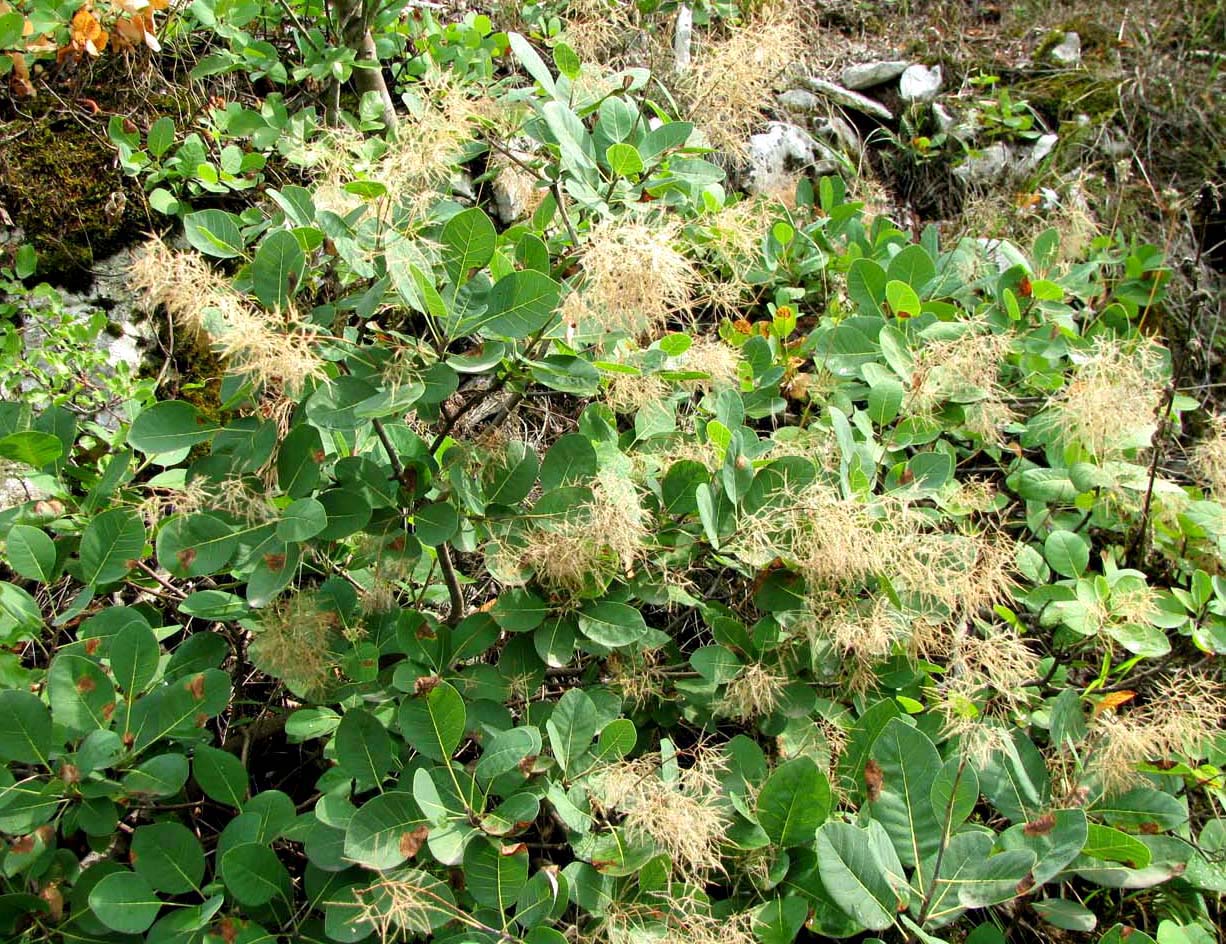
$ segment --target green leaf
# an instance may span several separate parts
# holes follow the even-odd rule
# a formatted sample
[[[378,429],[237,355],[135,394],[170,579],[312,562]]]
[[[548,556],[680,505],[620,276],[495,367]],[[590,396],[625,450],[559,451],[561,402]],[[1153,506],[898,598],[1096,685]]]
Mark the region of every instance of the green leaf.
[[[601,645],[614,648],[630,645],[646,636],[648,628],[641,613],[631,606],[606,600],[583,608],[578,615],[578,626],[585,636]]]
[[[809,845],[814,841],[817,828],[828,817],[832,803],[832,796],[828,780],[809,756],[801,756],[778,766],[762,787],[757,799],[757,814],[759,823],[773,843],[784,847]]]
[[[1032,902],[1031,907],[1045,923],[1064,930],[1086,933],[1092,932],[1097,927],[1097,915],[1078,902],[1067,899],[1054,898],[1041,901]]]
[[[637,149],[632,145],[624,143],[615,143],[608,146],[606,150],[606,161],[612,173],[617,177],[632,178],[642,175],[644,168],[644,162]]]
[[[155,549],[159,564],[173,576],[184,578],[207,576],[220,573],[230,561],[239,545],[239,538],[225,522],[213,516],[205,514],[175,515],[163,522],[157,534]]]
[[[843,822],[831,821],[822,825],[817,834],[817,852],[818,870],[825,890],[837,905],[864,928],[875,930],[885,930],[893,925],[894,917],[907,903],[909,896],[900,890],[900,878],[887,874],[868,831]]]
[[[548,276],[535,270],[519,270],[502,277],[491,289],[487,299],[487,310],[475,323],[462,327],[467,332],[479,332],[482,336],[517,340],[526,338],[545,328],[552,320],[560,298],[560,285]]]
[[[21,763],[46,764],[53,745],[52,719],[49,709],[39,698],[27,691],[8,689],[0,692],[0,759]]]
[[[1134,869],[1142,869],[1150,864],[1152,856],[1148,847],[1137,838],[1114,828],[1090,822],[1087,827],[1087,836],[1081,852],[1084,856],[1095,859],[1122,863]]]
[[[435,681],[425,694],[406,696],[399,709],[398,720],[401,733],[410,746],[427,758],[442,762],[448,762],[462,740],[466,723],[466,711],[463,698],[449,682]]]
[[[182,790],[187,781],[189,773],[189,765],[185,755],[174,753],[165,753],[152,757],[133,769],[124,777],[123,784],[125,792],[134,797],[173,797]]]
[[[440,546],[456,535],[460,525],[460,516],[454,506],[447,502],[426,503],[414,512],[414,534],[424,544],[434,547]]]
[[[81,574],[83,582],[95,585],[111,583],[126,576],[132,567],[132,562],[142,557],[145,540],[144,525],[138,515],[125,509],[116,509],[103,513],[92,520],[83,533],[80,545]]]
[[[181,824],[174,822],[162,822],[138,827],[131,836],[130,860],[134,868],[155,890],[171,894],[184,894],[199,890],[205,871],[205,860],[203,850],[197,837]]]
[[[49,433],[33,430],[19,432],[0,437],[0,459],[5,459],[40,469],[59,459],[63,453],[63,445],[57,437]]]
[[[552,97],[556,94],[555,83],[551,72],[527,39],[517,32],[508,32],[507,37],[509,46],[516,58],[533,79],[539,84],[546,94]]]
[[[277,537],[288,543],[302,542],[314,537],[324,530],[329,522],[326,510],[322,503],[313,498],[302,498],[294,501],[283,510],[276,528]]]
[[[146,146],[151,156],[155,158],[160,158],[173,146],[175,135],[174,120],[167,116],[161,116],[151,124],[146,139]]]
[[[369,800],[351,816],[346,827],[344,842],[345,856],[363,866],[380,870],[392,869],[406,860],[413,849],[421,844],[422,836],[416,832],[428,824],[412,794],[406,791],[388,791]]]
[[[978,778],[974,768],[955,755],[946,760],[933,782],[930,795],[933,812],[939,822],[944,823],[948,815],[948,828],[951,833],[968,819],[979,799]]]
[[[172,400],[158,403],[143,411],[133,422],[128,432],[127,442],[135,449],[146,454],[154,455],[179,451],[211,439],[219,427],[201,415],[195,406],[183,401]]]
[[[156,637],[151,628],[144,622],[135,620],[124,624],[112,638],[108,650],[112,673],[121,689],[130,700],[142,693],[156,676],[161,655],[161,650]]]
[[[109,728],[112,714],[116,705],[115,691],[111,680],[96,661],[79,653],[62,651],[52,660],[47,679],[48,693],[54,720],[73,733],[84,734],[96,729]]]
[[[206,745],[198,745],[195,750],[192,763],[192,773],[197,784],[206,796],[215,802],[241,809],[246,799],[248,790],[248,777],[246,769],[240,759],[230,752]]]
[[[488,840],[478,840],[469,844],[464,854],[463,867],[467,890],[479,905],[497,909],[504,917],[517,901],[527,881],[528,857],[525,846],[514,847],[516,851],[507,854]]]
[[[318,430],[313,426],[302,424],[293,428],[281,443],[277,458],[277,471],[279,488],[288,496],[295,499],[309,496],[317,486],[320,476],[320,465],[324,458],[322,439]]]
[[[184,218],[184,235],[190,245],[205,255],[224,259],[235,258],[242,255],[244,245],[239,225],[239,219],[232,214],[218,209],[207,209],[188,214]]]
[[[1090,548],[1088,542],[1079,534],[1066,530],[1056,530],[1048,535],[1044,543],[1044,557],[1053,570],[1065,577],[1076,578],[1083,576],[1087,572],[1090,556]]]
[[[359,708],[353,708],[345,713],[337,729],[333,743],[340,768],[344,775],[355,779],[358,792],[378,787],[394,765],[392,741],[386,729],[371,713]]]
[[[847,291],[849,296],[856,304],[861,315],[880,317],[884,314],[881,304],[886,298],[887,273],[874,261],[864,258],[859,258],[852,263],[848,271],[847,280]]]
[[[994,837],[989,832],[973,829],[953,835],[946,846],[940,862],[940,872],[932,886],[925,927],[939,927],[948,923],[967,909],[959,900],[958,892],[961,885],[990,853],[994,844]],[[924,872],[930,876],[936,873],[936,854],[925,863]]]
[[[873,819],[883,825],[903,865],[917,866],[917,887],[924,887],[928,878],[918,866],[936,851],[942,841],[942,822],[934,811],[931,797],[934,783],[943,766],[937,748],[926,735],[900,718],[894,718],[887,723],[873,745],[870,755],[880,771],[880,790],[869,806]]]
[[[542,747],[542,739],[539,730],[533,726],[523,725],[499,732],[489,741],[475,767],[474,774],[478,780],[487,783],[498,777],[515,770],[526,757],[539,755]]]
[[[263,905],[279,896],[288,900],[286,893],[290,888],[290,879],[288,873],[274,851],[265,845],[254,842],[244,842],[229,848],[222,856],[220,862],[220,873],[230,895],[241,904],[249,906]]]
[[[443,227],[440,236],[444,269],[450,282],[457,287],[470,279],[473,270],[478,270],[486,266],[493,256],[497,241],[497,233],[493,223],[483,210],[477,207],[472,207],[452,216]]]
[[[596,746],[596,756],[601,760],[607,762],[627,756],[634,748],[638,740],[638,731],[633,721],[627,718],[619,718],[607,724],[601,731]]]
[[[925,248],[918,244],[912,244],[905,247],[890,260],[886,274],[888,279],[901,281],[918,293],[935,277],[935,266],[931,257]]]
[[[919,315],[922,305],[919,295],[906,283],[896,280],[890,280],[886,286],[886,301],[889,305],[890,311],[895,317],[914,317]]]
[[[987,907],[1009,901],[1023,894],[1035,863],[1035,853],[1030,850],[1002,851],[974,863],[958,880],[958,900],[964,907],[971,908]]]
[[[0,645],[13,645],[23,638],[41,632],[43,628],[43,619],[36,600],[27,591],[8,582],[0,581]]]
[[[580,689],[571,688],[561,697],[545,725],[551,749],[562,771],[568,775],[578,768],[578,762],[588,750],[599,726],[597,709],[591,698]]]
[[[553,60],[560,74],[572,80],[579,79],[581,72],[581,62],[575,50],[565,42],[555,41],[552,47]]]
[[[1000,835],[999,844],[1003,850],[1029,849],[1036,857],[1032,878],[1037,886],[1052,880],[1082,852],[1088,837],[1087,821],[1084,811],[1073,809],[1052,811],[1029,823],[1014,825]]]
[[[107,875],[90,890],[88,897],[89,906],[96,918],[111,930],[127,934],[141,934],[152,925],[162,905],[156,894],[146,879],[136,873],[124,870]]]
[[[1023,822],[1037,817],[1046,809],[1051,792],[1050,776],[1043,756],[1023,732],[1014,730],[1012,737],[1001,750],[997,750],[979,771],[980,787],[983,793],[1000,813],[1013,822]]]
[[[251,266],[252,292],[266,308],[277,309],[285,307],[301,282],[306,265],[306,257],[298,241],[292,233],[286,230],[276,230],[267,236],[256,251]]]
[[[1189,816],[1186,800],[1147,786],[1141,786],[1121,794],[1117,794],[1097,801],[1092,808],[1093,813],[1102,817],[1107,825],[1145,831],[1176,829],[1188,820]]]
[[[54,576],[57,555],[54,541],[41,529],[26,525],[15,525],[10,529],[6,542],[6,552],[10,566],[21,577],[43,583],[50,583]]]

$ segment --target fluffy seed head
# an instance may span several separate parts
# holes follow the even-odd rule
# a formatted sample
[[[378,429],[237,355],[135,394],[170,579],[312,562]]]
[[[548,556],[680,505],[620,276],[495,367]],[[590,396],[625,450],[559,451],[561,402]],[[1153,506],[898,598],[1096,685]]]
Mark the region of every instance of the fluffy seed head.
[[[593,228],[579,252],[583,275],[577,291],[567,297],[562,316],[583,335],[597,335],[616,331],[636,335],[659,331],[672,316],[690,310],[697,278],[695,264],[674,247],[679,237],[679,227],[674,223],[623,218],[602,222]]]
[[[263,614],[260,630],[255,634],[248,650],[252,663],[264,673],[282,681],[293,691],[303,695],[320,693],[326,687],[335,664],[330,651],[333,637],[336,631],[336,614],[321,607],[315,593],[303,592],[280,600]]]
[[[1103,710],[1095,717],[1091,732],[1091,749],[1087,769],[1096,778],[1105,795],[1125,790],[1144,781],[1137,767],[1143,763],[1189,755],[1199,757],[1200,745],[1204,738],[1221,729],[1226,722],[1226,695],[1220,683],[1197,674],[1186,674],[1167,679],[1159,685],[1146,702],[1140,705],[1125,704],[1115,709]]]
[[[1064,443],[1077,442],[1098,460],[1118,458],[1127,450],[1145,446],[1152,432],[1163,396],[1163,388],[1156,375],[1162,359],[1158,345],[1148,339],[1135,342],[1100,339],[1082,360],[1077,362],[1065,387],[1049,401],[1048,410],[1058,435]]]
[[[1201,480],[1207,485],[1212,496],[1220,502],[1226,502],[1226,416],[1216,415],[1212,419],[1207,435],[1193,448],[1190,459],[1192,466]]]
[[[788,676],[774,671],[758,663],[750,663],[742,668],[728,684],[716,707],[717,713],[745,723],[770,714],[777,708],[784,688],[788,681]]]
[[[730,28],[726,36],[697,48],[690,69],[681,76],[681,89],[689,107],[690,116],[715,148],[732,153],[744,153],[749,137],[765,119],[765,111],[771,106],[773,88],[779,76],[804,48],[804,40],[791,4],[763,5],[754,18],[740,26]]]

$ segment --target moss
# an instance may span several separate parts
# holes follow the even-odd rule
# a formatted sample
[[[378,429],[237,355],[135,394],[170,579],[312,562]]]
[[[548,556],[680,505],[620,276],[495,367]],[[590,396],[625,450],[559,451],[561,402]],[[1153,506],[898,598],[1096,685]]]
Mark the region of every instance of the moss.
[[[115,165],[115,152],[102,133],[73,119],[48,115],[30,120],[0,152],[0,201],[39,253],[39,277],[63,286],[76,289],[90,282],[92,264],[132,244],[149,225],[143,210],[143,198],[132,181],[124,179]]]
[[[1098,75],[1090,71],[1068,71],[1044,75],[1022,80],[1011,89],[1015,96],[1024,100],[1050,123],[1055,124],[1072,119],[1079,114],[1085,114],[1098,123],[1109,118],[1120,108],[1119,80]]]

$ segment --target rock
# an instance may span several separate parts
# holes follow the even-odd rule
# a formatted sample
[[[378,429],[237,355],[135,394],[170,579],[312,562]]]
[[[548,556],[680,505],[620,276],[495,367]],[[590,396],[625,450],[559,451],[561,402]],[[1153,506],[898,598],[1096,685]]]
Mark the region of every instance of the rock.
[[[0,512],[28,502],[40,500],[47,497],[47,493],[32,479],[24,476],[31,471],[30,467],[0,459]]]
[[[947,134],[953,130],[956,124],[956,120],[952,113],[941,103],[933,103],[933,113],[939,132]]]
[[[801,169],[809,169],[819,175],[834,173],[841,165],[838,155],[813,137],[810,133],[795,125],[782,122],[771,122],[768,131],[751,137],[748,150],[749,166],[747,174],[747,189],[752,193],[772,192],[792,185],[791,175]]]
[[[832,144],[845,153],[858,159],[863,154],[863,143],[854,127],[848,122],[838,115],[830,115],[814,122],[812,130],[818,138]]]
[[[871,98],[822,79],[806,75],[802,81],[809,89],[837,104],[869,115],[884,121],[893,121],[893,116],[888,108]]]
[[[998,182],[1006,176],[1012,163],[1012,155],[1010,149],[1004,144],[998,142],[966,158],[953,172],[956,177],[969,186],[987,186]]]
[[[1047,56],[1056,64],[1072,67],[1078,65],[1081,60],[1081,39],[1078,33],[1070,31],[1064,33],[1060,42],[1048,50]]]
[[[784,110],[803,113],[810,113],[816,111],[821,105],[821,99],[814,93],[804,89],[791,89],[777,96],[777,102]]]
[[[1040,162],[1052,153],[1060,137],[1054,133],[1049,133],[1041,136],[1033,145],[1030,152],[1023,161],[1023,165],[1026,170],[1030,170],[1036,168]]]
[[[886,60],[853,65],[846,67],[841,74],[842,85],[849,90],[862,90],[884,84],[898,78],[908,67],[909,62],[898,60]]]
[[[693,13],[688,4],[683,3],[679,6],[675,23],[673,44],[674,58],[674,71],[680,75],[688,69],[691,61],[691,49],[693,22]]]
[[[943,79],[941,66],[928,67],[920,64],[908,66],[901,74],[899,86],[901,97],[907,102],[930,102],[935,99],[941,87]]]

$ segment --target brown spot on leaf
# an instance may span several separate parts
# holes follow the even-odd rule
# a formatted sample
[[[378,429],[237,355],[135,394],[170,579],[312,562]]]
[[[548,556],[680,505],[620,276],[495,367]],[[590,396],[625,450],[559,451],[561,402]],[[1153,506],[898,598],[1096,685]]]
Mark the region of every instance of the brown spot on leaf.
[[[91,637],[85,641],[84,650],[87,655],[94,655],[100,647],[101,643],[101,637]]]
[[[133,732],[125,732],[122,737],[122,742],[125,748],[131,748],[135,740]]]
[[[92,677],[88,675],[83,675],[77,679],[75,687],[80,694],[85,695],[95,690],[96,684]]]
[[[866,763],[864,772],[866,792],[869,802],[874,802],[879,798],[884,782],[883,771],[874,759],[869,759]]]
[[[286,556],[282,553],[268,553],[263,556],[263,561],[267,568],[274,572],[278,572],[284,568],[286,561]]]
[[[399,848],[402,855],[408,858],[415,857],[428,836],[429,827],[423,824],[412,830],[401,833]]]
[[[417,679],[414,684],[414,694],[419,697],[427,695],[442,681],[440,677],[436,675],[422,676]]]
[[[513,856],[527,851],[527,847],[525,843],[520,842],[515,844],[501,847],[500,850],[501,855],[506,856]]]
[[[184,686],[192,695],[195,700],[199,701],[203,699],[205,692],[205,680],[204,673],[198,673],[185,682]]]
[[[1149,835],[1156,835],[1161,832],[1161,828],[1157,822],[1144,822],[1139,825],[1139,830],[1142,834]]]
[[[68,784],[75,784],[80,782],[80,774],[79,769],[74,765],[65,763],[60,766],[59,776],[63,783]]]
[[[102,707],[102,715],[105,721],[110,721],[113,716],[116,706],[116,702],[112,701]]]
[[[177,552],[176,557],[181,568],[185,570],[191,567],[197,556],[197,552],[195,548],[183,548]]]
[[[1032,874],[1028,873],[1016,886],[1016,891],[1019,896],[1024,896],[1029,894],[1035,887],[1035,881]]]
[[[1053,813],[1048,812],[1025,824],[1024,829],[1024,835],[1029,836],[1039,836],[1049,834],[1054,827],[1055,823],[1055,818]]]
[[[11,853],[17,855],[31,853],[35,847],[35,838],[33,834],[29,834],[18,838],[12,841],[9,848]]]
[[[56,922],[62,920],[63,912],[64,898],[57,885],[53,883],[43,888],[39,893],[39,897],[43,899],[48,905],[50,917]]]
[[[318,464],[322,464],[326,457],[326,453],[321,449],[312,450],[311,457],[312,461]]]
[[[521,773],[526,777],[531,775],[535,764],[539,756],[532,754],[524,757],[517,765]]]

